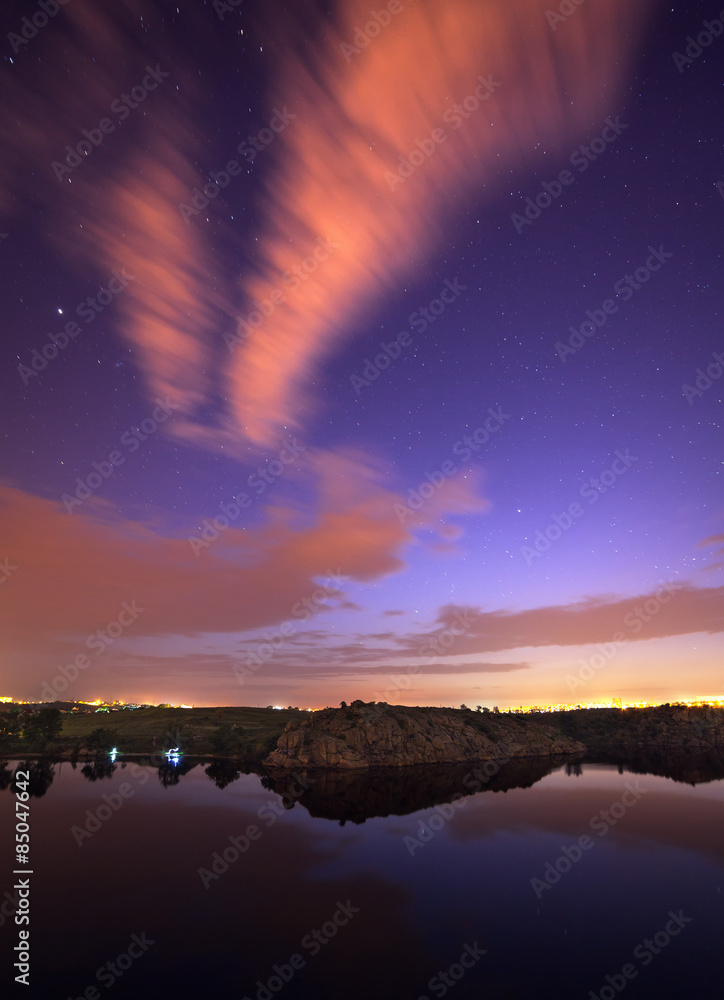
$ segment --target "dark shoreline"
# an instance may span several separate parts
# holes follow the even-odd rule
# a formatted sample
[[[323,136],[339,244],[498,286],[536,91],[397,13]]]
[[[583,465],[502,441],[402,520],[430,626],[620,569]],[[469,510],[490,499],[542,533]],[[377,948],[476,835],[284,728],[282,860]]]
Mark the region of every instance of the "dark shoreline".
[[[520,754],[513,758],[475,757],[460,761],[423,761],[411,764],[370,764],[355,771],[368,772],[379,770],[400,771],[406,769],[458,764],[483,764],[502,760],[539,761],[555,760],[561,763],[606,764],[616,765],[641,757],[686,757],[720,755],[724,762],[724,745],[695,750],[687,744],[640,745],[624,749],[620,747],[588,749],[582,753]],[[109,758],[108,752],[98,754],[87,752],[77,753],[53,746],[45,750],[28,750],[20,746],[0,746],[0,761],[23,760],[51,760],[55,762],[83,764]],[[265,763],[263,757],[245,758],[236,756],[207,753],[191,753],[182,751],[183,760],[197,763],[224,762],[250,768],[247,773],[285,773],[288,769]],[[115,763],[148,761],[149,767],[167,763],[166,754],[153,749],[146,751],[125,752],[116,756]],[[348,769],[296,763],[295,767],[310,771],[346,773]]]
[[[87,763],[105,756],[112,746],[118,747],[118,759],[165,765],[165,749],[178,746],[184,759],[214,760],[248,769],[265,771],[397,769],[421,765],[476,763],[504,759],[543,761],[559,757],[571,760],[605,760],[724,754],[724,708],[667,705],[649,709],[585,709],[554,713],[500,713],[355,702],[349,706],[310,713],[292,710],[230,708],[218,709],[163,709],[129,710],[103,714],[64,712],[61,733],[48,741],[35,741],[23,735],[8,737],[0,745],[0,756],[16,759],[48,759]],[[92,747],[89,739],[102,730],[107,741]]]
[[[0,789],[13,790],[13,774],[21,764],[30,772],[30,796],[39,798],[48,792],[64,763],[103,792],[106,780],[115,777],[123,785],[125,778],[138,777],[138,767],[167,787],[177,786],[193,771],[204,776],[222,790],[244,776],[254,775],[266,791],[280,797],[284,809],[301,807],[313,817],[336,822],[360,824],[377,817],[409,815],[433,807],[450,808],[479,793],[504,794],[510,791],[531,788],[554,772],[564,771],[573,781],[590,767],[600,767],[637,777],[650,774],[694,786],[724,779],[724,754],[679,753],[646,755],[594,754],[580,756],[556,755],[462,762],[447,764],[434,763],[402,766],[373,766],[362,769],[301,768],[294,770],[272,768],[253,762],[203,756],[183,756],[176,765],[147,755],[124,755],[111,762],[109,757],[72,760],[46,755],[11,755],[0,758]]]

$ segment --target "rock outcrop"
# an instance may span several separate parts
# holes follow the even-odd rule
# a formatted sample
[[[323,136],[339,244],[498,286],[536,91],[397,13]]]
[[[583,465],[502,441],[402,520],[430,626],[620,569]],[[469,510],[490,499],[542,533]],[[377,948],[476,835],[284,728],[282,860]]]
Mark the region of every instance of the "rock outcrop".
[[[350,769],[377,766],[403,766],[419,764],[452,763],[585,753],[584,745],[551,727],[531,724],[520,716],[437,708],[392,706],[381,703],[354,702],[350,707],[323,710],[302,721],[291,720],[278,740],[277,746],[264,761],[265,767],[286,768],[310,767]]]

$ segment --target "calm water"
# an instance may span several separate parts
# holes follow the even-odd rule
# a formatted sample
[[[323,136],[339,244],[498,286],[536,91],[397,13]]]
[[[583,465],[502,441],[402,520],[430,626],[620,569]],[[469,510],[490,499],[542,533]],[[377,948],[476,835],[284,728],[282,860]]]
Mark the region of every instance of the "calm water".
[[[604,997],[718,1000],[724,995],[721,954],[724,910],[724,770],[717,761],[689,760],[661,763],[613,764],[519,764],[504,766],[476,794],[471,766],[361,775],[310,775],[302,782],[216,772],[216,784],[198,763],[185,773],[119,762],[111,775],[82,774],[82,765],[36,763],[31,800],[31,989],[14,984],[11,953],[18,936],[6,895],[0,931],[0,978],[10,996],[65,998],[271,998],[397,1000],[440,997],[518,1000]],[[13,760],[0,773],[0,893],[13,892]]]

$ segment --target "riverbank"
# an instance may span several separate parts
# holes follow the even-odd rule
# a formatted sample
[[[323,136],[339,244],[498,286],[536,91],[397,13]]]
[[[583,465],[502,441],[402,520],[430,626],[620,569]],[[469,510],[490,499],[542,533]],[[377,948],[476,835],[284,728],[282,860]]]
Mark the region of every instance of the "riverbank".
[[[289,709],[230,707],[189,709],[152,708],[99,713],[62,713],[60,734],[42,745],[18,735],[0,740],[0,755],[18,757],[51,755],[58,759],[86,759],[115,747],[119,755],[158,758],[169,748],[178,747],[183,755],[214,757],[278,769],[319,768],[340,770],[559,756],[578,757],[590,753],[699,752],[724,751],[724,709],[665,706],[643,709],[596,709],[527,714],[480,712],[464,709],[399,706],[360,702],[312,712]]]

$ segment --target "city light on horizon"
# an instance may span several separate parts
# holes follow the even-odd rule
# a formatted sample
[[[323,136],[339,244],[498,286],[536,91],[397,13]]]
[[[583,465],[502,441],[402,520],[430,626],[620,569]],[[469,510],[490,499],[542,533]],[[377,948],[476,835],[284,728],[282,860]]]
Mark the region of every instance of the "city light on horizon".
[[[673,698],[665,702],[653,700],[634,700],[630,701],[620,698],[605,700],[555,703],[549,704],[507,704],[493,706],[502,713],[549,713],[581,710],[614,709],[625,710],[663,707],[669,705],[673,707],[724,707],[724,695],[692,698]],[[91,702],[78,701],[71,704],[97,709],[101,708],[111,710],[155,708],[165,704],[168,708],[189,710],[207,708],[263,708],[267,706],[238,704],[230,705],[207,704],[191,705],[186,704],[125,702],[96,700]],[[450,704],[420,705],[416,703],[399,701],[395,703],[385,703],[392,707],[432,707],[448,709],[459,709],[465,704]],[[55,704],[51,702],[27,702],[6,697],[0,699],[0,703],[18,705]],[[321,705],[313,707],[295,708],[294,711],[309,712],[321,711],[327,708],[335,708],[339,705]],[[477,711],[482,710],[493,711],[491,705],[479,706],[473,703],[465,708]],[[290,710],[281,705],[267,707],[277,711]]]

